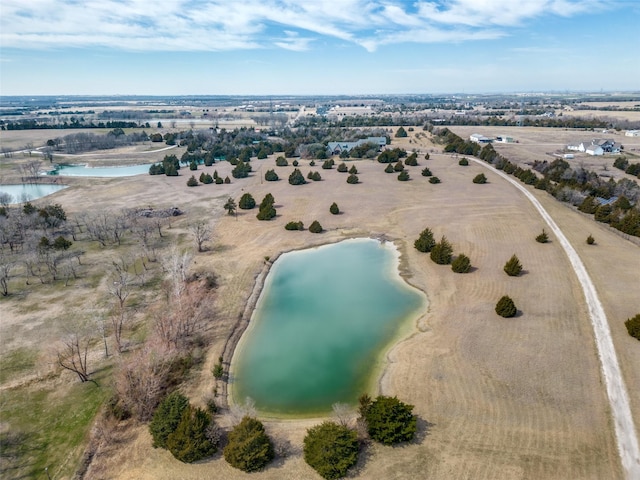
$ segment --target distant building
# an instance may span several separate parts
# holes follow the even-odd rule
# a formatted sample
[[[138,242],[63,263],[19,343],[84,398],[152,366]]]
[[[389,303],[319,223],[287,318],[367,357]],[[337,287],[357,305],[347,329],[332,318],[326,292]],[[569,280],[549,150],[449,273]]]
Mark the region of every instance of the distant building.
[[[585,152],[588,145],[584,142],[582,142],[578,144],[571,144],[567,145],[567,150],[583,152]]]
[[[630,137],[640,137],[640,130],[629,130],[625,132],[625,136]]]
[[[573,154],[567,153],[569,154],[563,154],[563,158],[566,159],[574,159],[575,157],[575,155]]]
[[[499,135],[501,136],[496,136],[496,142],[507,143],[513,143],[514,141],[514,139],[512,137],[504,135]]]
[[[379,150],[386,146],[387,137],[370,137],[353,142],[329,142],[327,146],[327,155],[338,155],[344,151],[349,152],[356,147],[364,144],[369,143],[377,145],[378,149]]]
[[[473,133],[475,134],[470,135],[470,141],[476,143],[490,143],[493,141],[489,138],[477,133]]]

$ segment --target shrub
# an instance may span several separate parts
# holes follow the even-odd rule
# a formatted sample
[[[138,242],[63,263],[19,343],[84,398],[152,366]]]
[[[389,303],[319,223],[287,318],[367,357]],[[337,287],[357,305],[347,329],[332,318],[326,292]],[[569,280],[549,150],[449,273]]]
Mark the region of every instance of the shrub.
[[[72,242],[66,239],[62,236],[58,236],[52,244],[52,247],[56,250],[67,250],[72,244]]]
[[[395,135],[395,137],[399,138],[403,138],[408,136],[408,135],[405,129],[401,126],[400,126],[396,132]]]
[[[517,256],[514,254],[506,263],[504,267],[504,271],[510,276],[519,276],[522,271],[522,266]]]
[[[169,435],[175,431],[182,417],[183,412],[189,407],[189,402],[187,398],[179,392],[175,391],[164,398],[158,406],[149,425],[149,430],[153,440],[153,448],[157,447],[166,448],[166,442]]]
[[[591,235],[589,235],[586,240],[586,243],[589,245],[593,245],[595,242],[595,240],[593,236]]]
[[[188,179],[187,184],[187,186],[192,187],[197,186],[198,184],[198,180],[193,175]]]
[[[277,181],[280,179],[279,178],[276,172],[272,169],[265,171],[265,177],[264,177],[266,181]]]
[[[213,177],[210,174],[206,173],[203,172],[200,177],[200,182],[204,184],[212,184],[214,181]]]
[[[259,212],[257,215],[258,220],[270,220],[276,216],[276,211],[274,207],[274,197],[269,193],[265,195],[265,196],[259,207]]]
[[[324,161],[321,167],[323,169],[332,169],[333,166],[335,162],[331,159],[329,159]]]
[[[513,317],[517,314],[517,309],[512,299],[505,295],[497,302],[495,309],[496,313],[502,317],[507,318]]]
[[[191,161],[189,167],[190,170],[192,171],[196,171],[197,169],[197,163],[195,161]]]
[[[412,414],[413,406],[399,401],[397,397],[379,396],[372,402],[367,404],[363,404],[361,408],[361,413],[366,422],[369,436],[374,440],[382,443],[386,445],[390,445],[405,441],[409,441],[414,438],[417,428],[417,417]]]
[[[453,249],[451,245],[447,240],[445,236],[443,236],[440,241],[434,245],[430,252],[430,258],[436,263],[442,265],[450,264],[452,260]]]
[[[397,178],[400,181],[406,181],[410,180],[410,176],[408,172],[403,170],[404,171],[400,172]]]
[[[350,174],[347,179],[347,183],[350,184],[357,184],[359,181],[358,175]]]
[[[289,183],[292,185],[300,185],[305,184],[307,183],[303,175],[299,169],[295,168],[293,172],[290,174],[289,179]]]
[[[436,243],[434,239],[432,231],[428,228],[425,228],[420,234],[418,239],[414,242],[414,246],[417,250],[421,252],[426,253],[430,252]]]
[[[226,184],[230,184],[231,182],[229,177],[227,175],[224,180],[225,185]]]
[[[316,220],[315,219],[309,227],[309,231],[313,233],[321,233],[323,230],[322,225],[321,227],[320,223]]]
[[[245,162],[239,161],[235,167],[233,168],[231,173],[234,178],[247,178],[249,174],[252,170],[252,168],[249,162]]]
[[[357,436],[356,432],[334,422],[326,421],[320,425],[310,428],[305,436],[303,449],[305,461],[324,478],[329,480],[341,478],[345,476],[349,468],[356,464],[359,449]]]
[[[400,159],[395,163],[393,168],[395,172],[400,172],[404,170],[404,164],[402,160]]]
[[[247,193],[246,193],[244,194],[243,194],[240,200],[238,205],[240,209],[252,209],[255,207],[256,203],[254,199],[251,194]]]
[[[223,377],[224,373],[224,368],[221,362],[215,365],[213,369],[213,374],[214,378],[219,379]]]
[[[348,171],[347,165],[344,163],[342,163],[338,165],[337,170],[338,172],[345,173]]]
[[[432,173],[428,167],[426,167],[421,171],[421,175],[427,177],[431,177],[432,175]]]
[[[352,174],[357,174],[358,172],[358,171],[355,165],[352,165],[350,169],[349,168],[349,173]]]
[[[463,254],[459,254],[456,258],[452,263],[452,270],[456,273],[468,273],[471,269],[471,263],[469,257]]]
[[[388,163],[384,170],[385,173],[394,173],[395,171],[393,165],[394,164]]]
[[[469,164],[468,158],[464,157],[463,158],[459,160],[458,164],[462,166],[468,166]]]
[[[293,161],[292,164],[295,168],[296,167],[300,164],[299,163],[297,159]]]
[[[433,176],[429,178],[429,183],[433,184],[437,184],[441,183],[440,179],[438,178],[439,177]]]
[[[630,336],[634,337],[638,340],[640,340],[640,314],[638,314],[633,317],[625,321],[625,325]]]
[[[546,233],[544,229],[543,229],[542,233],[537,236],[535,240],[540,243],[547,243],[549,240],[548,234]]]
[[[175,431],[170,434],[167,439],[167,448],[173,455],[177,459],[186,463],[191,463],[213,455],[217,449],[207,437],[207,430],[212,420],[210,415],[205,410],[198,408],[187,407],[184,411],[180,421]]]
[[[474,177],[475,178],[471,181],[476,184],[486,184],[487,180],[486,176],[482,173],[481,173]]]
[[[416,166],[418,165],[417,160],[417,155],[415,152],[408,156],[405,161],[405,165],[410,166]]]
[[[310,166],[314,166],[316,165],[315,160],[312,159],[309,164]]]
[[[315,181],[321,181],[322,178],[321,177],[320,173],[316,171],[310,171],[308,175],[307,176],[308,179]]]
[[[273,445],[266,433],[263,425],[259,420],[246,416],[242,420],[229,434],[228,439],[228,443],[223,452],[225,460],[232,466],[246,472],[253,472],[261,469],[269,463],[274,457],[274,450]]]
[[[276,159],[276,166],[282,167],[287,166],[288,166],[288,162],[285,157],[281,156],[278,156]]]
[[[594,214],[599,205],[596,200],[595,196],[587,196],[578,207],[579,211],[590,214]]]
[[[332,203],[329,210],[330,212],[331,213],[335,215],[340,213],[340,211],[338,206],[335,202],[333,203]]]
[[[291,221],[286,224],[285,227],[286,230],[303,230],[304,228],[303,223],[302,221],[294,222],[296,221]]]

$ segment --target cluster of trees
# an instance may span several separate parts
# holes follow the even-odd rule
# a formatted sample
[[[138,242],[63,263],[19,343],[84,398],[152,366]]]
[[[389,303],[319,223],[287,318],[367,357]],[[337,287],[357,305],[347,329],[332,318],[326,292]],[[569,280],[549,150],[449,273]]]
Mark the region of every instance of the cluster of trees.
[[[460,254],[453,260],[453,247],[444,235],[439,242],[435,241],[433,234],[430,228],[425,228],[419,235],[418,239],[414,240],[414,247],[419,251],[425,253],[429,253],[431,260],[438,264],[443,265],[452,264],[452,270],[456,273],[466,273],[470,272],[472,267],[469,257],[464,254]]]
[[[618,156],[614,161],[613,166],[621,170],[630,175],[636,176],[636,177],[640,178],[640,163],[629,163],[628,159],[624,156]]]
[[[257,215],[258,220],[270,220],[276,216],[276,210],[274,206],[274,198],[271,193],[267,193],[261,203],[259,207],[259,212]]]
[[[395,147],[397,148],[389,149],[385,150],[378,155],[377,160],[380,163],[395,163],[402,158],[404,158],[408,155],[405,149]]]
[[[52,122],[33,119],[21,119],[13,122],[9,121],[2,121],[1,130],[31,130],[54,129],[83,129],[98,128],[102,129],[107,128],[150,128],[150,125],[147,121],[144,125],[134,121],[115,121],[99,122],[95,123],[92,121],[87,122],[83,117],[77,117],[73,116],[60,121]]]
[[[357,463],[359,452],[368,439],[387,445],[393,445],[413,440],[417,431],[417,418],[412,412],[413,406],[402,402],[395,397],[379,396],[374,400],[366,394],[360,397],[359,416],[356,423],[363,427],[360,433],[349,426],[349,421],[339,414],[339,422],[326,421],[309,429],[304,439],[303,453],[305,461],[322,477],[329,480],[343,478],[353,466]],[[338,405],[334,405],[334,410]]]
[[[300,185],[305,184],[307,183],[304,177],[304,176],[298,168],[295,168],[291,174],[290,173],[289,178],[288,180],[290,185]]]

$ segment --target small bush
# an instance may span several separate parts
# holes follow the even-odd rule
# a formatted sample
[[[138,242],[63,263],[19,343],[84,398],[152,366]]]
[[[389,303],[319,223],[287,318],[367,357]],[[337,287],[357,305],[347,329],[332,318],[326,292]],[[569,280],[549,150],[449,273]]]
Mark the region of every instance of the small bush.
[[[591,235],[589,235],[586,240],[586,243],[589,245],[593,245],[595,242],[595,240],[593,236]]]
[[[469,164],[468,158],[464,157],[463,158],[459,160],[458,164],[461,166],[468,166]]]
[[[391,445],[401,442],[410,441],[414,438],[417,428],[417,417],[412,414],[413,405],[406,404],[400,401],[395,397],[383,396],[378,396],[372,403],[361,403],[360,413],[366,421],[368,434],[374,440],[387,445]]]
[[[441,183],[440,179],[438,178],[439,177],[433,176],[429,178],[429,183],[433,184],[437,184]]]
[[[400,158],[395,164],[393,168],[395,172],[400,172],[404,170],[404,164],[402,160]]]
[[[356,432],[346,427],[332,422],[326,421],[320,425],[310,428],[305,436],[303,449],[305,462],[315,470],[324,478],[330,480],[341,478],[345,476],[349,468],[356,464],[359,450]]]
[[[300,231],[304,229],[303,222],[301,221],[296,222],[294,221],[290,221],[292,222],[288,222],[285,226],[285,229],[291,231],[296,230],[300,230]]]
[[[290,175],[289,178],[289,183],[292,185],[300,185],[305,184],[307,183],[303,175],[300,170],[296,168]]]
[[[332,158],[324,161],[321,167],[323,169],[332,169],[332,168],[335,163]]]
[[[296,167],[300,164],[299,163],[297,159],[293,161],[292,164],[295,168]]]
[[[471,181],[476,184],[485,184],[487,183],[487,179],[485,175],[482,173],[481,173],[474,177],[475,178]]]
[[[254,199],[251,194],[247,193],[246,193],[244,194],[243,194],[240,200],[238,205],[240,209],[253,209],[256,205],[256,203]]]
[[[471,263],[469,257],[463,254],[459,254],[456,258],[452,263],[452,268],[453,272],[458,273],[468,273],[471,269]]]
[[[346,173],[348,170],[347,165],[344,163],[340,163],[337,168],[337,171],[342,173]]]
[[[223,377],[224,373],[224,368],[222,364],[223,363],[218,363],[214,366],[212,374],[213,373],[214,378],[219,379]]]
[[[279,178],[276,172],[272,169],[265,171],[265,175],[264,177],[266,181],[277,181],[280,179]]]
[[[336,215],[340,213],[340,211],[338,206],[335,202],[331,204],[329,211],[334,215]]]
[[[347,179],[347,183],[350,184],[357,184],[359,181],[358,175],[350,174]]]
[[[266,433],[264,427],[259,420],[246,416],[242,420],[229,434],[228,439],[228,443],[223,452],[225,460],[232,466],[246,472],[253,472],[261,469],[269,463],[274,457],[274,450],[272,442]]]
[[[410,180],[410,174],[405,170],[404,170],[397,176],[398,181],[406,181]]]
[[[550,240],[549,239],[548,235],[544,229],[543,229],[542,233],[538,235],[535,239],[538,243],[546,243]]]
[[[352,165],[350,169],[349,168],[349,173],[352,174],[357,174],[358,172],[358,171],[355,165]]]
[[[197,186],[198,184],[198,180],[192,175],[187,181],[187,186],[192,187]]]
[[[432,173],[428,167],[426,167],[421,171],[421,175],[425,177],[431,177],[432,175]]]
[[[495,310],[497,314],[505,318],[515,317],[517,310],[515,304],[511,298],[507,296],[503,296],[496,305]]]
[[[323,229],[320,223],[316,220],[315,219],[309,227],[309,231],[313,233],[322,233],[323,231]]]
[[[388,163],[384,170],[385,173],[394,173],[395,171],[393,167],[393,164],[389,163]]]
[[[517,256],[515,254],[505,263],[504,269],[505,273],[510,276],[519,276],[522,271],[522,266]]]
[[[281,167],[283,167],[288,166],[288,162],[285,157],[281,156],[278,156],[276,159],[276,166]]]
[[[630,336],[634,337],[638,340],[640,340],[640,314],[638,314],[633,317],[625,321],[625,325]]]

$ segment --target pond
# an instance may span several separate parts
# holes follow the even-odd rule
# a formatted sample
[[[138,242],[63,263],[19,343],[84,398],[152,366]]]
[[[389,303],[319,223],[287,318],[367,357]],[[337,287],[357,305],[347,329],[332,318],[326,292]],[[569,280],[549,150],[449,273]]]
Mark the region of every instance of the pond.
[[[68,176],[97,177],[122,177],[131,176],[149,173],[150,164],[144,164],[142,165],[125,166],[103,167],[90,167],[86,165],[59,165],[53,170],[47,173],[47,175]]]
[[[11,196],[10,204],[24,203],[25,202],[38,199],[54,193],[67,187],[65,185],[49,184],[13,184],[11,185],[0,185],[0,194],[6,193]]]
[[[272,266],[249,326],[236,349],[231,366],[231,393],[234,401],[241,403],[249,396],[260,411],[283,415],[313,415],[329,412],[335,402],[354,404],[362,393],[371,391],[381,372],[386,351],[401,335],[405,334],[426,307],[426,296],[405,282],[398,273],[399,253],[392,244],[369,239],[356,239],[312,249],[283,254]]]

